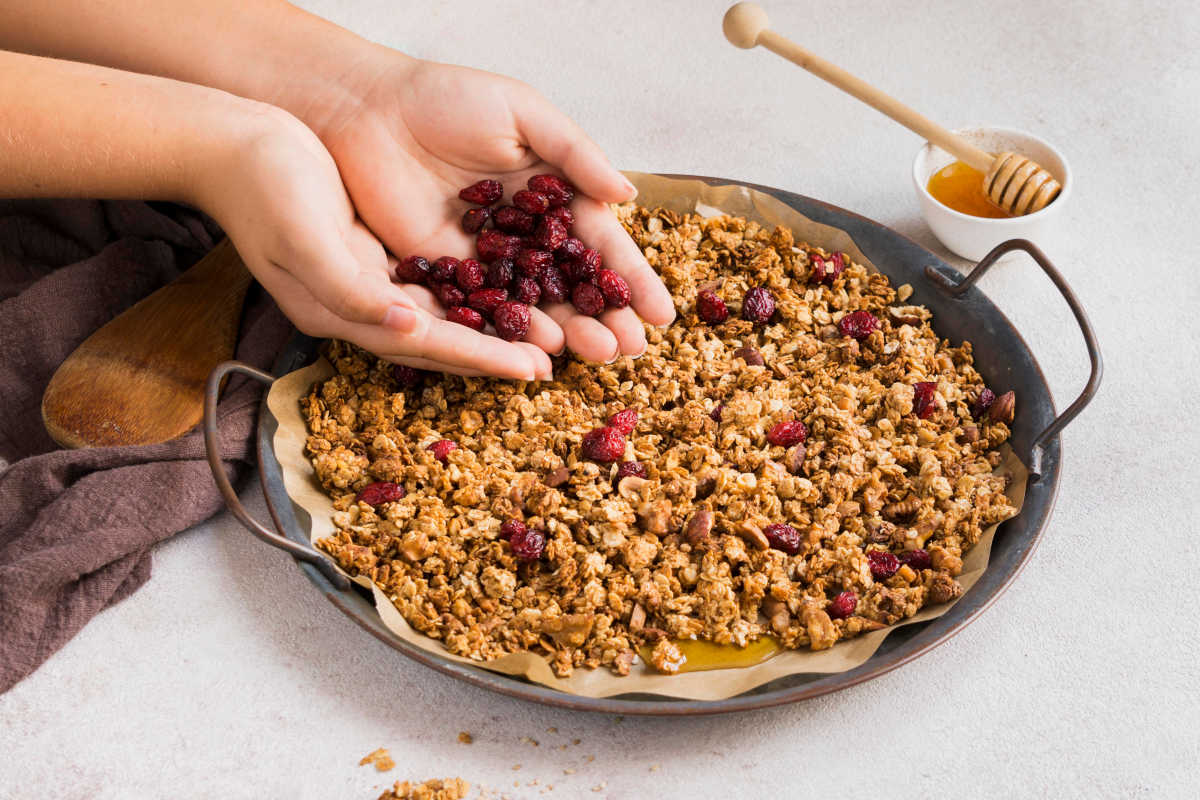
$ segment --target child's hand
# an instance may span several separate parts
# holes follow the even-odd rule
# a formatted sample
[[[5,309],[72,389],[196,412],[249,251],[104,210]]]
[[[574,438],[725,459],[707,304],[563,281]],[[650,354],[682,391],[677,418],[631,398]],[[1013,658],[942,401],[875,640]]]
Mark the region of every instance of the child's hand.
[[[332,158],[309,128],[285,112],[263,106],[249,132],[229,148],[224,161],[208,165],[194,201],[214,216],[229,234],[246,264],[298,328],[312,336],[344,338],[394,361],[432,370],[526,379],[551,377],[548,355],[529,343],[509,343],[443,319],[425,290],[393,284],[389,278],[394,267],[378,240],[357,219]]]
[[[646,346],[641,319],[662,326],[674,319],[674,305],[663,284],[604,203],[632,199],[636,190],[610,165],[596,145],[572,122],[532,88],[518,81],[471,69],[413,60],[389,49],[366,45],[369,50],[344,76],[332,101],[310,103],[304,120],[317,131],[333,157],[359,216],[395,255],[473,257],[472,240],[459,227],[464,206],[457,199],[458,190],[483,178],[497,178],[505,184],[507,194],[523,188],[529,175],[559,170],[580,190],[572,206],[576,219],[574,231],[585,243],[601,251],[605,265],[621,274],[632,288],[632,308],[605,311],[597,320],[580,314],[568,303],[535,311],[527,339],[549,353],[559,353],[565,346],[591,361],[609,361],[621,354],[640,354]],[[432,308],[437,306],[425,290],[413,286],[412,293]]]

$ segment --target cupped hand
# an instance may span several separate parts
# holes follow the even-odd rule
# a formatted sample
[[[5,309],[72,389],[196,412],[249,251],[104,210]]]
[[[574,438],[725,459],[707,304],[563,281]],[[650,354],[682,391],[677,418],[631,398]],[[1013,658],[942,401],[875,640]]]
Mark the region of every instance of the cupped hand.
[[[665,326],[675,317],[671,296],[605,203],[632,200],[637,191],[611,164],[580,128],[532,88],[516,80],[476,70],[411,59],[382,47],[345,74],[336,102],[327,102],[306,119],[332,155],[359,217],[395,256],[421,255],[431,260],[444,255],[462,258],[474,256],[473,239],[461,230],[461,216],[468,206],[456,197],[460,189],[486,177],[502,181],[507,198],[524,187],[529,176],[549,172],[565,175],[576,187],[574,234],[601,253],[605,266],[621,274],[631,287],[631,307],[606,310],[597,319],[581,315],[569,303],[534,309],[527,340],[551,355],[568,348],[587,360],[607,362],[622,354],[640,355],[646,344],[642,321]],[[422,289],[411,290],[435,314],[437,305]]]
[[[552,373],[547,353],[526,342],[510,343],[449,321],[433,311],[432,299],[424,289],[397,285],[390,279],[395,265],[378,239],[357,218],[332,157],[310,129],[288,113],[265,107],[216,164],[207,165],[194,201],[216,218],[234,242],[243,261],[301,331],[317,337],[334,337],[351,341],[387,359],[420,368],[471,375],[489,375],[520,379],[548,379]]]

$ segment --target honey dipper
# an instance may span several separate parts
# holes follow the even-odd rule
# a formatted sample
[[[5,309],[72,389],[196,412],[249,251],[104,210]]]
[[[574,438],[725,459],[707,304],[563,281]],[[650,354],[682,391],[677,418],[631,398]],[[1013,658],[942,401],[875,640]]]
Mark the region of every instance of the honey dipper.
[[[723,18],[723,30],[727,39],[737,47],[747,49],[760,45],[810,72],[873,107],[984,174],[984,192],[992,202],[1013,215],[1025,215],[1042,209],[1060,193],[1061,185],[1047,170],[1026,157],[1010,152],[991,154],[972,145],[964,139],[881,91],[770,29],[766,12],[757,3],[743,2],[730,7]]]

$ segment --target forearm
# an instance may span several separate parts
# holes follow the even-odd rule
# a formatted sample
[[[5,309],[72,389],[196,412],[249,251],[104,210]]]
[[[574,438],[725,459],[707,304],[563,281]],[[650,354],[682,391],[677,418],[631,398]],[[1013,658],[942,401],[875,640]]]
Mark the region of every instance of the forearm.
[[[59,58],[73,59],[208,86],[284,108],[316,129],[344,103],[357,102],[341,78],[379,48],[342,28],[280,0],[61,0],[45,3],[23,0],[0,0],[0,47]]]
[[[90,65],[0,51],[0,196],[147,198],[198,203],[205,170],[216,167],[239,141],[248,141],[273,111],[259,109],[257,104],[213,89]]]

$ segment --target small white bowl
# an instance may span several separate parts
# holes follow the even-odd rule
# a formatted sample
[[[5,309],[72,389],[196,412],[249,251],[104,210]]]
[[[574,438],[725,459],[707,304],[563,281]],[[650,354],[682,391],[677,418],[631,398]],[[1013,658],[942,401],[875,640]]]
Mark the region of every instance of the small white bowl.
[[[994,247],[1004,241],[1015,238],[1029,239],[1045,249],[1072,191],[1072,183],[1069,165],[1059,150],[1044,140],[1020,130],[996,127],[971,127],[954,131],[979,148],[992,153],[1011,151],[1028,157],[1048,170],[1062,185],[1061,193],[1042,210],[1024,216],[998,219],[975,217],[950,209],[932,197],[927,188],[928,180],[934,173],[958,159],[929,142],[918,151],[913,164],[913,183],[924,219],[938,239],[951,251],[964,258],[977,261]]]

